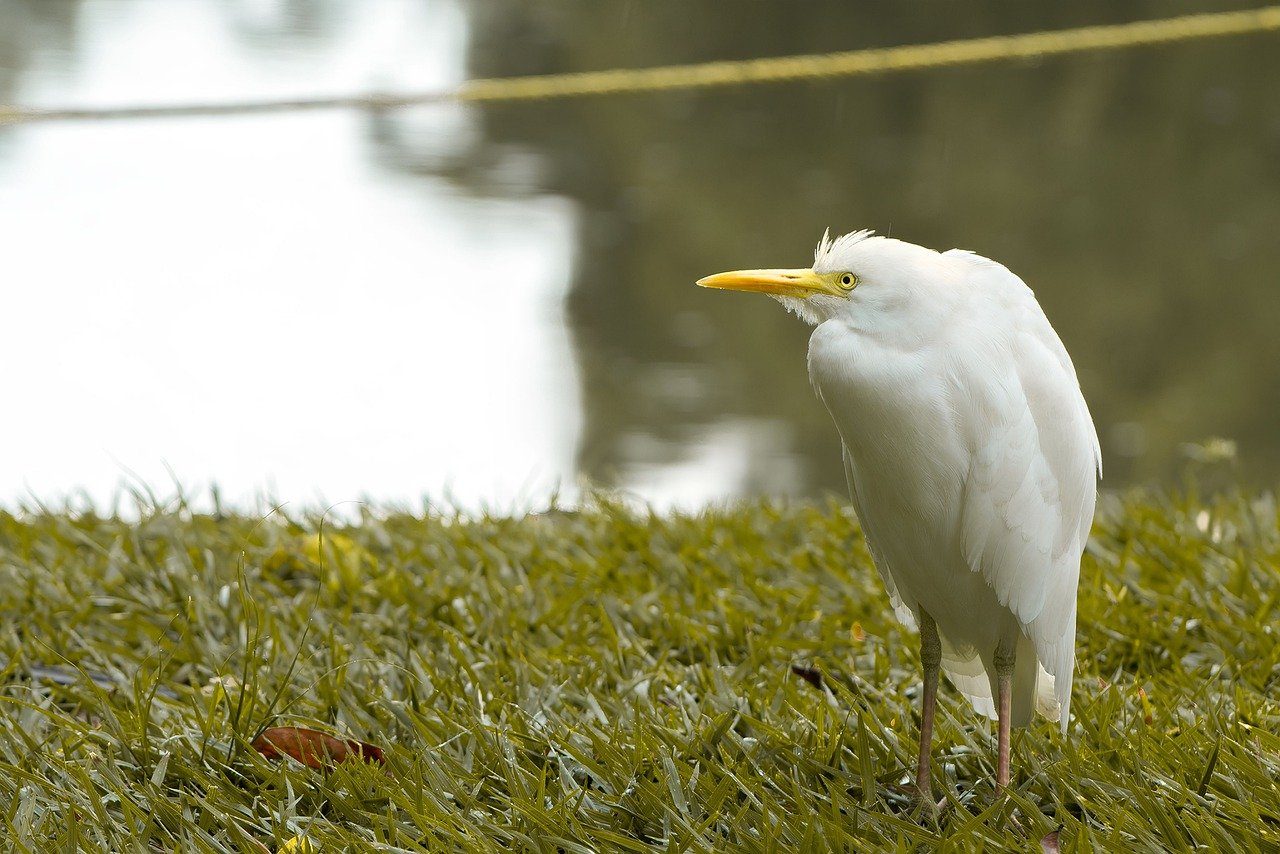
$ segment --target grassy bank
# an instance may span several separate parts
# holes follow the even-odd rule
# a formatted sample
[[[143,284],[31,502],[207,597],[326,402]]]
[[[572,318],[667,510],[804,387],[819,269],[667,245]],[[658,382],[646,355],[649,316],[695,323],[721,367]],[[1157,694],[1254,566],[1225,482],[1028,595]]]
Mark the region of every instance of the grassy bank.
[[[1151,495],[1106,506],[1082,571],[1077,677],[1070,737],[1043,720],[1015,736],[1015,790],[1008,799],[992,799],[993,730],[942,687],[935,786],[950,802],[937,822],[912,814],[899,788],[916,750],[918,667],[916,639],[896,624],[852,518],[838,506],[756,504],[694,516],[652,516],[609,504],[518,519],[457,520],[370,511],[359,524],[341,527],[279,513],[264,519],[151,512],[134,522],[45,513],[0,514],[0,655],[7,660],[0,689],[0,827],[14,850],[274,851],[304,831],[321,851],[629,851],[1038,850],[1037,840],[1060,824],[1063,851],[1278,850],[1280,843],[1280,539],[1273,500],[1243,499],[1204,503]],[[249,745],[266,726],[307,725],[381,746],[386,763],[345,762],[325,771],[265,758]]]

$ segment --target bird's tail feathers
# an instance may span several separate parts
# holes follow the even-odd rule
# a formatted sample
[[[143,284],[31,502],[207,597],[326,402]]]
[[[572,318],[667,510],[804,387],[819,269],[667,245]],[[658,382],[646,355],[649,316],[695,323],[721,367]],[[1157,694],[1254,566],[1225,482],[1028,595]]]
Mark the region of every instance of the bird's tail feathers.
[[[1030,723],[1034,711],[1053,721],[1060,720],[1061,708],[1055,693],[1055,679],[1039,664],[1033,642],[1024,636],[1020,638],[1017,646],[1012,691],[1011,725],[1015,727],[1025,726]],[[944,641],[942,667],[950,682],[971,704],[976,712],[994,720],[998,717],[995,699],[997,688],[994,666],[975,654],[963,656],[948,648]]]

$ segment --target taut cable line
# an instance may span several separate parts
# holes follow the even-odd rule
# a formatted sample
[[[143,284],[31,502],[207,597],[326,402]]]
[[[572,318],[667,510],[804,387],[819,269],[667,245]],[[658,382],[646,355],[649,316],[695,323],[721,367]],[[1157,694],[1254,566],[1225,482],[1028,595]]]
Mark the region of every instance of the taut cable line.
[[[199,103],[50,108],[0,105],[0,124],[230,115],[341,109],[375,111],[445,103],[498,103],[631,93],[676,91],[890,73],[1019,59],[1026,60],[1073,53],[1172,43],[1200,39],[1280,31],[1280,5],[1244,11],[1196,14],[1165,19],[854,51],[635,69],[623,69],[473,80],[453,89],[401,93],[328,96]]]

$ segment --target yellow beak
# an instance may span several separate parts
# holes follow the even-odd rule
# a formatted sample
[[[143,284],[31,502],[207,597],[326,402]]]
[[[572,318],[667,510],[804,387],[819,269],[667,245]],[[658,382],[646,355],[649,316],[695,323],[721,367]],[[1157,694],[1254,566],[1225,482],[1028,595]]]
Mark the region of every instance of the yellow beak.
[[[845,296],[849,289],[841,287],[839,283],[842,272],[820,274],[811,269],[762,269],[724,272],[697,280],[697,285],[710,288],[733,290],[803,298],[818,294]]]

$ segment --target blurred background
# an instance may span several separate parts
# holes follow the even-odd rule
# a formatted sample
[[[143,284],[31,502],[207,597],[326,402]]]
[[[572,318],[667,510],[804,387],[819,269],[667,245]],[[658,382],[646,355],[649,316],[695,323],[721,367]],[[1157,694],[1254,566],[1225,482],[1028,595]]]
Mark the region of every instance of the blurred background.
[[[504,511],[544,506],[554,492],[572,498],[584,481],[616,488],[659,507],[689,507],[756,494],[810,496],[845,489],[837,436],[805,378],[807,328],[768,299],[698,290],[695,278],[727,268],[805,265],[820,234],[868,227],[935,248],[966,247],[1004,262],[1031,285],[1073,356],[1101,434],[1108,487],[1179,482],[1216,436],[1236,441],[1235,475],[1247,485],[1274,486],[1280,470],[1280,42],[1276,33],[923,72],[734,89],[506,105],[0,126],[0,358],[4,362],[0,504],[90,502],[109,507],[123,484],[206,496],[214,484],[229,503],[439,502]],[[1076,4],[660,0],[3,0],[0,4],[0,103],[38,106],[131,104],[445,88],[475,78],[833,51],[1154,18],[1249,4],[1088,0]]]

